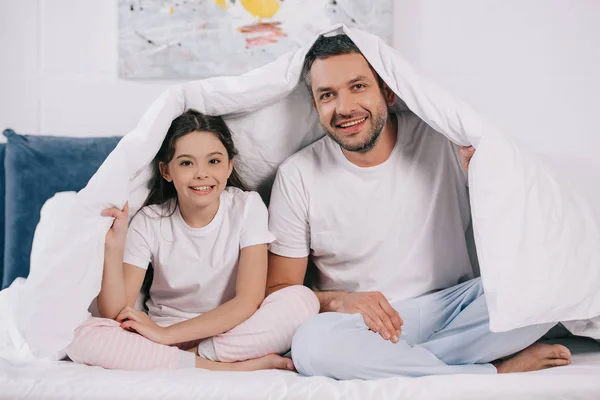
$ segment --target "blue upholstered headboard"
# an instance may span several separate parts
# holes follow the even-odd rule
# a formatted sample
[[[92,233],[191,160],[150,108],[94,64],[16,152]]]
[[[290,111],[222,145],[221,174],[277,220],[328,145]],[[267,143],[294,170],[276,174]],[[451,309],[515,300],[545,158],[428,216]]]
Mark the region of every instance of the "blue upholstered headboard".
[[[40,211],[45,201],[58,192],[67,191],[78,191],[83,188],[118,142],[121,137],[81,138],[49,136],[20,135],[7,128],[4,132],[8,142],[0,148],[1,166],[0,190],[3,195],[0,204],[0,222],[4,228],[1,242],[2,262],[0,280],[2,288],[8,287],[16,277],[27,277],[29,270],[29,260],[34,232],[40,217]]]
[[[3,284],[4,260],[4,245],[5,241],[4,238],[5,234],[4,230],[5,224],[5,182],[4,163],[6,147],[6,143],[0,143],[0,288],[4,288]]]

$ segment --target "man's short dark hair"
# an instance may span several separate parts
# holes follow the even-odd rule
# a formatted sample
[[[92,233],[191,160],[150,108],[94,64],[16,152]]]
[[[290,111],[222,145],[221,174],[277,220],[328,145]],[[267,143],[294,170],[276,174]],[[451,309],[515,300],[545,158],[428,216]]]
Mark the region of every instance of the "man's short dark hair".
[[[312,93],[310,69],[315,60],[320,59],[325,59],[334,56],[357,53],[362,55],[362,53],[353,41],[345,34],[334,35],[328,37],[321,35],[312,46],[305,57],[301,76],[311,93]],[[383,81],[375,71],[373,70],[375,76],[381,89],[383,90]]]

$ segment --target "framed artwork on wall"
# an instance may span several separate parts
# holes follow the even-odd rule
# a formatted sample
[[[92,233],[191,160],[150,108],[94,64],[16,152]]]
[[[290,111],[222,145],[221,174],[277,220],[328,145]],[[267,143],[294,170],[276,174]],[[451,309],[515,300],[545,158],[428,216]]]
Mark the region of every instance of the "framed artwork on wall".
[[[119,24],[119,74],[122,79],[182,79],[241,74],[261,66],[289,51],[297,49],[319,32],[337,23],[359,28],[378,35],[390,43],[392,35],[393,0],[164,0],[118,0]]]

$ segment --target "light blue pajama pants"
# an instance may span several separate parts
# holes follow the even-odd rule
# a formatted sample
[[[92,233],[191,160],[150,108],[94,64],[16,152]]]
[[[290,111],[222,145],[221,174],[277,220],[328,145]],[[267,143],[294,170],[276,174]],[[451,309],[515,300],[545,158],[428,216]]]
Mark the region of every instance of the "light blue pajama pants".
[[[292,345],[292,356],[296,369],[302,374],[308,376],[325,376],[337,379],[375,379],[396,376],[419,376],[441,374],[474,374],[497,373],[496,369],[490,362],[518,352],[541,338],[555,324],[543,324],[521,328],[507,332],[494,333],[489,330],[489,318],[481,281],[477,278],[444,290],[417,298],[391,303],[404,321],[400,341],[395,344],[382,338],[379,334],[369,330],[360,314],[323,313],[313,317],[302,325],[295,334]]]

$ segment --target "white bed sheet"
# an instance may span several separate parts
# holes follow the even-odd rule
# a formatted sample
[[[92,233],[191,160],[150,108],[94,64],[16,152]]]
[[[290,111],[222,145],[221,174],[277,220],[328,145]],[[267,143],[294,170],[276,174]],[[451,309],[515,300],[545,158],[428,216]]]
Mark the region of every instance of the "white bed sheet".
[[[523,399],[529,400],[558,398],[563,399],[600,399],[600,343],[574,338],[562,342],[567,344],[573,353],[573,362],[570,366],[529,373],[497,375],[458,375],[409,378],[400,377],[373,381],[336,381],[321,377],[305,378],[291,372],[275,371],[264,371],[239,373],[192,370],[142,372],[105,370],[99,367],[91,367],[65,362],[37,362],[32,364],[12,365],[0,358],[0,399],[189,399],[362,399]]]

